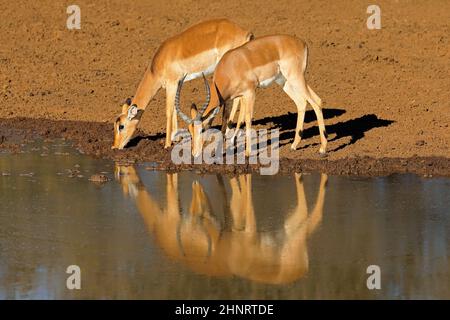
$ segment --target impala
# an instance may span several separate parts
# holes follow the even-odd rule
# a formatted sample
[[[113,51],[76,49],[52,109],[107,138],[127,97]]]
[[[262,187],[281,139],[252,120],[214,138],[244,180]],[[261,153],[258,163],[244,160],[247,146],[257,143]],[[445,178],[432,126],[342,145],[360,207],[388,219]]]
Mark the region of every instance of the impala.
[[[188,123],[192,141],[192,156],[199,156],[203,145],[202,136],[202,130],[209,127],[214,117],[218,112],[220,107],[224,107],[224,115],[229,115],[228,128],[233,120],[240,100],[240,113],[235,134],[237,133],[241,123],[245,120],[246,130],[246,155],[250,156],[251,146],[251,123],[254,111],[255,93],[256,88],[260,87],[265,88],[274,82],[280,85],[286,93],[296,104],[298,112],[295,136],[291,149],[295,150],[301,141],[304,118],[307,102],[312,106],[318,121],[321,141],[320,154],[325,155],[327,140],[321,105],[321,100],[307,84],[305,78],[307,63],[308,50],[305,42],[292,36],[284,35],[275,35],[258,38],[239,47],[229,51],[223,56],[215,70],[212,82],[215,88],[210,92],[208,82],[206,103],[199,109],[194,105],[191,106],[191,118],[184,114],[180,109],[179,98],[183,82],[183,78],[179,81],[175,100],[175,108],[182,119]],[[230,114],[226,103],[234,99],[233,105]]]
[[[161,87],[166,89],[166,115],[167,119],[165,148],[170,147],[172,142],[172,134],[177,132],[177,118],[174,109],[174,102],[178,81],[187,73],[186,81],[200,77],[202,73],[209,74],[213,72],[218,62],[227,51],[243,44],[252,39],[252,33],[241,28],[235,24],[225,19],[219,19],[200,23],[189,28],[183,32],[165,41],[156,52],[142,79],[132,100],[128,99],[122,107],[122,112],[114,123],[114,136],[113,149],[123,149],[129,141],[134,133],[141,118],[143,112],[152,98]]]

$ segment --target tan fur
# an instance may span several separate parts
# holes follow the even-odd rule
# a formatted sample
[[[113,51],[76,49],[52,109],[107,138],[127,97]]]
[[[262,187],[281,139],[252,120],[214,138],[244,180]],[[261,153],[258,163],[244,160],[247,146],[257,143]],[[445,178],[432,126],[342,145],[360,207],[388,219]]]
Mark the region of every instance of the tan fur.
[[[155,241],[169,257],[184,264],[197,273],[215,276],[237,276],[259,282],[275,284],[288,283],[299,280],[308,270],[307,238],[321,222],[322,218],[327,176],[322,173],[319,190],[314,208],[309,213],[300,174],[295,174],[295,184],[297,192],[297,205],[285,219],[284,230],[280,230],[281,234],[278,240],[269,235],[258,232],[253,204],[251,175],[241,175],[230,179],[231,193],[229,214],[232,220],[232,230],[223,231],[215,219],[209,199],[202,186],[197,182],[192,183],[192,197],[188,212],[184,214],[180,212],[177,174],[167,174],[166,205],[162,210],[145,188],[133,167],[117,166],[116,171],[122,173],[118,176],[125,194],[132,193],[137,207]]]
[[[174,100],[178,81],[186,74],[200,73],[217,64],[224,53],[249,41],[252,36],[250,32],[241,28],[229,20],[223,19],[216,19],[203,22],[195,25],[163,42],[156,52],[139,85],[131,104],[135,104],[140,110],[145,110],[149,102],[161,87],[166,89],[166,108],[167,124],[165,148],[169,147],[172,142],[172,134],[177,131],[177,118],[174,109]],[[113,148],[123,149],[128,142],[136,129],[140,119],[127,119],[126,112],[122,112],[115,123]],[[117,129],[119,125],[123,125],[124,129],[121,133]]]
[[[298,112],[297,125],[292,149],[296,149],[301,139],[299,132],[303,130],[304,116],[307,102],[312,106],[318,120],[321,141],[320,154],[325,153],[327,143],[324,123],[321,108],[321,100],[306,83],[305,74],[307,63],[307,48],[305,42],[289,35],[275,35],[258,38],[227,52],[216,67],[211,85],[212,91],[210,103],[204,113],[204,118],[220,105],[219,93],[224,101],[240,98],[241,121],[245,121],[247,133],[250,129],[254,110],[255,92],[256,88],[267,84],[272,80],[282,86],[284,90],[297,106]],[[250,155],[250,135],[247,134],[246,155]],[[238,103],[235,103],[231,112],[230,121],[234,116]],[[215,87],[220,92],[215,92]],[[197,136],[192,138],[196,140]]]

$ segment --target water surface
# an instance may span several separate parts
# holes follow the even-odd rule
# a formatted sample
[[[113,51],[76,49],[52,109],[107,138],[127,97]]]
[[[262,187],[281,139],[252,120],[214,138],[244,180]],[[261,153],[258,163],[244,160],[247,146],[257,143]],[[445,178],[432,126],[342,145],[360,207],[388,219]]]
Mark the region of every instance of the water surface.
[[[450,263],[449,231],[450,179],[422,179],[409,174],[380,178],[358,178],[327,176],[323,174],[280,176],[241,175],[234,177],[215,175],[200,176],[189,172],[174,174],[146,170],[146,166],[124,166],[78,154],[62,141],[27,146],[25,153],[13,155],[4,153],[0,157],[0,299],[71,299],[75,298],[170,299],[313,299],[450,298]],[[82,290],[66,289],[66,267],[77,264],[82,270]],[[381,290],[367,290],[368,265],[378,265],[381,269]],[[102,172],[112,179],[103,185],[91,183],[88,178],[93,174]]]

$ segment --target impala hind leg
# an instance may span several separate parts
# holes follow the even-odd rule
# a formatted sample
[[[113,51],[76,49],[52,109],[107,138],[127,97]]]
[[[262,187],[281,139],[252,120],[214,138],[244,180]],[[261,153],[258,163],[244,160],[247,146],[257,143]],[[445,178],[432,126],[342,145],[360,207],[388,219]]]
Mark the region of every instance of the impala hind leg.
[[[323,115],[320,105],[309,95],[310,96],[306,96],[307,101],[309,102],[313,109],[316,115],[318,122],[319,126],[319,130],[321,142],[321,146],[319,151],[321,155],[325,155],[326,151],[327,141],[327,134],[325,128],[324,122]]]
[[[319,97],[315,93],[311,93],[305,82],[303,75],[301,74],[293,81],[288,81],[285,86],[288,85],[286,93],[290,94],[290,93],[297,97],[297,93],[301,95],[301,99],[306,100],[310,104],[314,111],[318,122],[321,144],[319,152],[323,156],[326,152],[327,138],[327,134],[325,128],[324,122],[323,115],[320,105],[321,101]],[[296,148],[295,141],[293,142],[292,150]],[[301,120],[303,126],[304,115],[304,111],[303,109],[302,122]],[[300,132],[297,131],[301,128],[297,128],[296,134]],[[298,117],[297,126],[299,122],[299,118]]]
[[[307,85],[307,89],[308,89],[312,97],[316,103],[320,106],[322,106],[322,101],[320,97],[315,93],[309,85]]]
[[[280,65],[280,71],[287,81],[283,88],[288,95],[296,102],[298,108],[301,107],[302,113],[301,120],[298,116],[297,122],[296,139],[298,142],[302,132],[298,132],[303,126],[305,109],[302,107],[304,103],[303,100],[306,100],[312,107],[315,113],[318,122],[321,144],[319,151],[321,155],[324,155],[326,151],[327,140],[323,116],[321,108],[321,100],[313,90],[307,85],[304,74],[306,69],[307,63],[306,56],[307,58],[307,51],[305,47],[305,55],[302,57],[287,61]],[[295,149],[297,146],[295,139],[291,149]],[[292,68],[293,65],[298,65],[298,68]],[[301,128],[299,128],[299,124],[301,121]]]
[[[309,92],[309,98],[307,97],[308,101],[311,105],[312,106],[318,120],[319,126],[320,135],[321,139],[321,143],[320,154],[324,155],[326,153],[327,137],[327,133],[325,129],[324,121],[323,117],[322,108],[321,110],[322,101],[318,95],[311,89],[309,85],[305,85],[305,89],[307,92],[307,96]]]
[[[175,111],[175,105],[174,105],[177,86],[172,84],[168,84],[166,87],[166,135],[165,148],[169,148],[171,146],[172,142],[172,135],[174,126],[174,122],[176,122],[176,115],[174,115]],[[175,126],[176,128],[176,123]]]
[[[293,86],[288,82],[286,82],[283,89],[289,97],[293,100],[297,107],[298,114],[297,115],[297,122],[295,132],[295,136],[294,141],[291,146],[291,150],[296,150],[298,146],[301,141],[302,137],[304,121],[305,114],[307,102],[305,98],[301,95],[299,90],[295,90]]]

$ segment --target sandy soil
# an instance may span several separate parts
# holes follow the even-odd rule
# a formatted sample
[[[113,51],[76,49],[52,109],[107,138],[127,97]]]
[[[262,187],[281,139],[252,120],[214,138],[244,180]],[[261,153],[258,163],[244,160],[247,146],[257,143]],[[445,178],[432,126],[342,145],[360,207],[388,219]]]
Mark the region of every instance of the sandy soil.
[[[302,148],[296,151],[290,150],[296,118],[296,107],[278,86],[258,90],[255,112],[255,128],[280,128],[282,164],[292,166],[311,164],[316,170],[339,163],[353,173],[366,174],[373,172],[413,172],[449,175],[450,141],[450,44],[450,1],[378,1],[382,11],[382,30],[366,29],[367,4],[360,1],[276,1],[270,2],[246,1],[159,1],[76,1],[81,9],[81,30],[66,30],[68,1],[34,1],[0,2],[0,100],[1,146],[5,147],[13,136],[12,128],[17,128],[23,134],[37,131],[46,135],[63,135],[74,140],[84,151],[98,156],[160,161],[169,157],[162,147],[165,121],[165,93],[161,90],[149,105],[141,123],[141,138],[129,150],[112,152],[107,147],[112,141],[112,123],[126,98],[132,96],[150,58],[163,40],[197,22],[208,18],[227,17],[258,36],[277,33],[293,34],[308,41],[310,52],[307,81],[324,101],[324,112],[329,139],[327,159],[319,159],[318,130],[312,111],[308,111]],[[200,80],[187,83],[182,97],[187,108],[189,101],[202,101],[204,97]],[[378,166],[387,167],[377,171]]]

